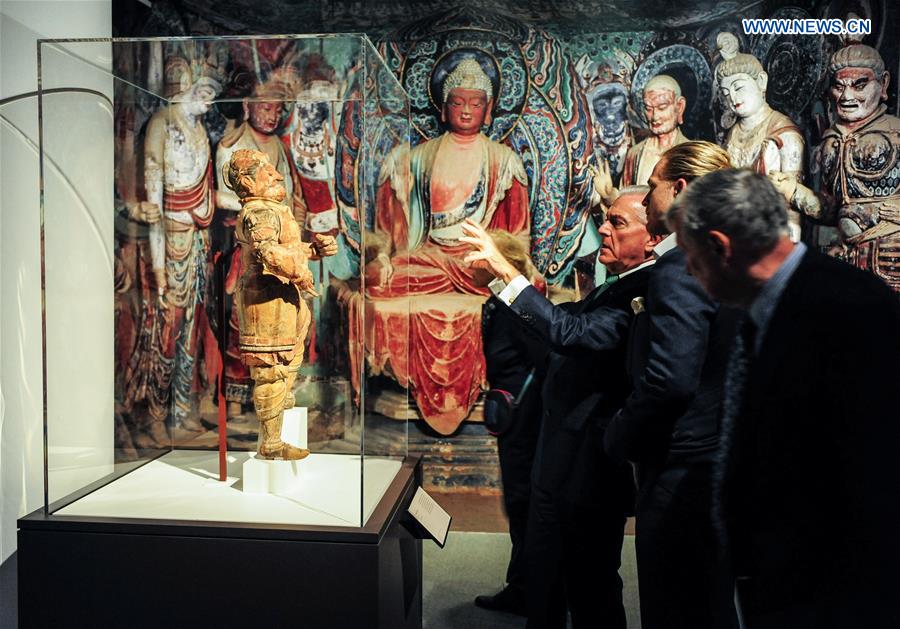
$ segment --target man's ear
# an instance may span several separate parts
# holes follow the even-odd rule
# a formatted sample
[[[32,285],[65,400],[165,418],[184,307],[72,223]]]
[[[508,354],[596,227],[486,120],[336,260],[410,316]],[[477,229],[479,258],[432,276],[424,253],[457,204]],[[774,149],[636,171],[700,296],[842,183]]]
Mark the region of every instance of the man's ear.
[[[712,253],[724,263],[730,261],[733,256],[733,245],[729,236],[718,230],[710,230],[707,235],[710,249]]]
[[[683,117],[686,107],[686,98],[683,96],[676,98],[675,110],[676,108],[676,115],[677,125],[683,125]]]
[[[673,196],[676,196],[682,192],[683,192],[687,185],[687,181],[683,178],[679,178],[674,182],[673,187],[673,192],[674,192]]]
[[[766,72],[761,72],[757,78],[756,77],[756,82],[761,92],[765,94],[767,86],[768,77]]]
[[[488,98],[486,105],[486,113],[484,121],[484,126],[490,126],[492,122],[492,111],[494,103],[494,98]]]
[[[658,244],[668,236],[668,234],[651,234],[644,247],[645,253],[645,258],[651,257],[654,249]]]
[[[249,118],[249,108],[248,97],[247,99],[246,97],[242,99],[243,111],[243,120],[248,122]]]
[[[443,104],[441,108],[441,122],[445,124],[446,124],[447,119],[446,108],[446,104]]]
[[[890,81],[890,73],[886,71],[882,74],[881,83],[881,100],[883,101],[887,100],[888,96],[888,88]]]

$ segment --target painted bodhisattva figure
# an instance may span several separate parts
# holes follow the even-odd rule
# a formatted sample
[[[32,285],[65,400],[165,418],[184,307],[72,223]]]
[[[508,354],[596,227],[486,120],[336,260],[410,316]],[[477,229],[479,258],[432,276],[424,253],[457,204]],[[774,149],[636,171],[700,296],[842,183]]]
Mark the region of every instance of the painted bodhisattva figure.
[[[283,175],[269,162],[266,153],[242,148],[234,152],[229,163],[223,169],[223,181],[238,197],[242,206],[235,228],[241,250],[243,271],[235,295],[239,318],[241,355],[254,383],[253,401],[260,427],[258,454],[261,458],[294,460],[306,457],[310,451],[282,441],[281,434],[284,410],[294,405],[292,386],[303,358],[305,340],[312,316],[301,293],[315,294],[313,277],[307,261],[336,254],[337,246],[333,236],[317,235],[313,243],[301,242],[301,231],[291,208],[283,204],[286,194]]]
[[[149,206],[163,210],[147,219],[149,248],[157,295],[156,303],[147,303],[138,345],[129,362],[126,377],[126,407],[145,402],[148,413],[148,433],[159,446],[168,441],[165,428],[167,418],[171,417],[172,427],[193,430],[203,429],[196,415],[195,388],[209,383],[201,366],[212,370],[221,359],[205,313],[205,301],[210,273],[210,225],[215,211],[212,162],[209,139],[202,120],[222,86],[214,79],[205,75],[195,79],[191,65],[182,57],[170,57],[165,65],[165,93],[173,103],[157,112],[149,119],[144,147],[144,186]]]
[[[801,130],[788,116],[771,108],[766,101],[766,91],[768,76],[758,59],[752,55],[740,53],[738,40],[733,34],[725,32],[718,35],[717,42],[723,61],[716,67],[715,74],[721,100],[736,119],[727,134],[724,145],[735,168],[748,168],[760,174],[767,175],[777,172],[800,183],[804,164],[805,143]],[[800,237],[800,215],[796,207],[792,205],[789,211],[791,241],[798,242]]]
[[[887,114],[885,103],[890,76],[879,53],[870,46],[855,44],[834,52],[830,62],[831,92],[837,119],[825,133],[817,155],[823,183],[821,191],[817,194],[789,178],[770,176],[777,188],[809,217],[837,226],[842,242],[831,253],[859,268],[873,272],[900,293],[900,118]]]

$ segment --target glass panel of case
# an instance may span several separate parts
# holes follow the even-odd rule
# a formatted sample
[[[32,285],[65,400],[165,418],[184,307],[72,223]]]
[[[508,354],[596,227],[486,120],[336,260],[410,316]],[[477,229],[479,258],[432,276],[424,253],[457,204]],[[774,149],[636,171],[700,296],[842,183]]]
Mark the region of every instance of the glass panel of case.
[[[408,186],[408,161],[393,159],[409,145],[409,106],[402,88],[363,35],[316,36],[42,41],[39,47],[45,394],[46,510],[59,515],[339,526],[363,526],[407,455],[407,423],[378,412],[369,392],[390,388],[398,405],[407,406],[406,389],[399,386],[408,351],[409,301],[406,286],[396,282],[388,305],[374,306],[366,282],[380,281],[374,259],[385,253],[375,232],[380,188]],[[285,197],[260,184],[259,167],[243,170],[230,160],[241,148],[263,152]],[[294,456],[281,442],[312,452],[298,461],[258,461],[255,454]],[[219,439],[225,445],[225,481],[219,481]],[[386,317],[383,326],[373,326],[374,316]]]

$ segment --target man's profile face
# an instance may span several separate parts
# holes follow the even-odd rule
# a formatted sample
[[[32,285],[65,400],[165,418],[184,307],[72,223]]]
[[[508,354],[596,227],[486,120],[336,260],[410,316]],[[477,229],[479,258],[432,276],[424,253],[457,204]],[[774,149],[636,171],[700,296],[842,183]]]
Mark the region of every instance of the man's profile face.
[[[684,108],[684,98],[677,99],[673,91],[665,89],[645,90],[643,95],[644,103],[644,113],[652,134],[659,135],[670,133],[677,127],[678,119]]]
[[[450,92],[444,106],[444,118],[451,131],[464,135],[471,135],[479,133],[487,117],[489,108],[489,101],[484,91],[475,89],[459,88],[454,88]]]
[[[642,218],[641,195],[629,194],[618,197],[606,214],[606,219],[599,229],[599,234],[603,237],[598,259],[611,273],[618,274],[634,268],[648,259],[652,250],[652,239]]]
[[[744,296],[741,291],[746,282],[739,276],[717,248],[714,239],[709,235],[704,236],[700,235],[694,236],[685,234],[680,221],[676,221],[674,226],[680,248],[685,252],[687,272],[696,279],[712,299],[728,305],[742,305]]]
[[[833,76],[830,91],[836,107],[836,112],[841,121],[848,122],[855,122],[869,117],[879,107],[885,88],[872,69],[847,67],[837,71]]]
[[[667,181],[662,175],[666,166],[666,158],[662,157],[656,165],[648,181],[649,191],[642,201],[647,213],[647,229],[652,234],[666,234],[669,230],[665,223],[665,217],[676,195],[675,188],[675,182]]]
[[[280,102],[272,101],[257,101],[248,103],[249,122],[253,129],[261,133],[268,135],[273,133],[277,127],[282,113],[282,106]]]

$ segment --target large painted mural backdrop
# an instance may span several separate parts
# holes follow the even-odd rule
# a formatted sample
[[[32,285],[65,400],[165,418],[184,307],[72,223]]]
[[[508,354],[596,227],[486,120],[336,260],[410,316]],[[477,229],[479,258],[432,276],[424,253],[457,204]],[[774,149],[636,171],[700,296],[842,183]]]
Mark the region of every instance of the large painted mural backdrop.
[[[391,169],[409,159],[414,168],[446,130],[441,113],[444,81],[465,61],[489,82],[493,103],[490,120],[482,128],[493,163],[513,164],[504,184],[529,214],[531,260],[550,285],[572,286],[576,260],[589,258],[599,245],[592,207],[594,167],[605,161],[617,186],[630,148],[649,135],[643,100],[644,87],[660,73],[675,78],[686,101],[681,130],[687,138],[722,142],[735,120],[717,96],[715,68],[722,60],[716,40],[725,31],[736,36],[740,52],[754,54],[768,74],[767,102],[794,122],[811,150],[835,119],[826,98],[828,57],[842,44],[835,36],[744,35],[741,18],[846,18],[851,14],[872,20],[873,32],[862,40],[880,51],[892,76],[887,105],[896,114],[900,50],[895,39],[900,9],[886,0],[791,2],[700,2],[683,9],[661,0],[638,3],[615,0],[561,3],[539,0],[450,3],[436,2],[354,2],[335,0],[298,3],[281,0],[259,3],[252,9],[236,0],[159,0],[150,5],[135,1],[114,4],[114,34],[127,37],[349,32],[366,32],[409,97],[410,141],[394,152],[390,141],[385,146],[382,170],[364,181],[350,173],[360,141],[360,110],[323,111],[336,133],[331,184],[322,194],[336,198],[342,235],[357,253],[348,265],[365,265],[370,259],[359,248],[361,230],[377,230],[385,193],[390,191]],[[484,292],[446,261],[456,251],[444,241],[438,249],[414,251],[409,265],[390,261],[394,277],[425,277],[438,268],[457,279],[424,290],[412,305],[409,364],[382,348],[370,348],[380,361],[377,366],[411,389],[420,413],[440,434],[451,434],[469,413],[485,383],[479,323]],[[495,173],[485,165],[487,193],[477,198],[478,186],[462,208],[475,208],[487,198],[487,215],[511,199],[494,193]],[[215,107],[203,119],[213,148],[221,140],[227,120],[241,114]],[[384,329],[378,328],[380,313],[389,313],[392,294],[389,284],[374,299],[376,336],[390,346],[389,316],[384,314]],[[279,49],[246,50],[245,67],[279,63]],[[323,58],[318,81],[326,85],[344,70],[339,58]],[[803,237],[823,248],[834,235],[830,230],[806,224]],[[808,150],[802,178],[815,187],[817,174],[809,166],[814,151]],[[394,199],[414,230],[410,199]],[[423,241],[438,225],[426,211]],[[240,93],[234,72],[222,90]],[[392,137],[387,114],[382,139]],[[508,177],[520,181],[525,192],[520,193]]]
[[[642,106],[642,90],[651,77],[664,72],[678,81],[687,100],[683,131],[689,139],[721,140],[730,122],[714,93],[713,72],[717,62],[716,37],[722,30],[737,34],[742,50],[757,56],[769,74],[767,97],[771,107],[788,115],[804,130],[808,146],[815,146],[830,120],[824,93],[825,64],[839,43],[834,36],[746,36],[739,25],[742,17],[846,17],[850,12],[872,19],[874,32],[863,41],[879,49],[889,69],[898,69],[898,49],[884,40],[897,30],[897,9],[884,1],[792,2],[788,8],[773,2],[693,3],[692,7],[676,8],[667,2],[568,2],[468,2],[448,11],[442,2],[366,2],[365,9],[351,2],[268,2],[249,9],[244,2],[190,0],[154,2],[151,11],[138,2],[115,3],[113,25],[118,36],[364,31],[370,35],[409,94],[415,131],[413,144],[438,136],[441,131],[435,88],[458,57],[477,56],[499,89],[488,137],[511,146],[521,157],[528,173],[533,261],[551,283],[566,282],[576,256],[597,246],[588,221],[591,182],[586,173],[591,160],[604,157],[619,174],[626,149],[648,134]],[[896,80],[891,86],[891,109],[896,109]]]

